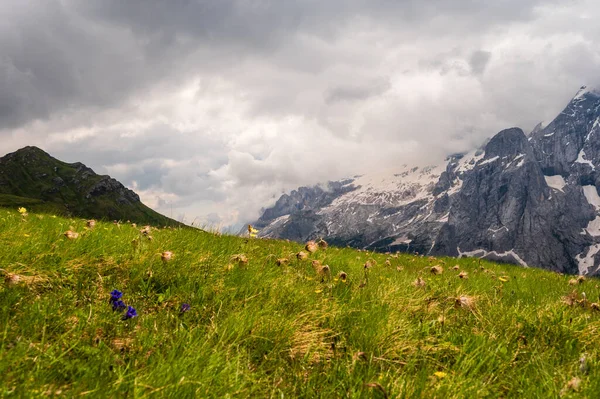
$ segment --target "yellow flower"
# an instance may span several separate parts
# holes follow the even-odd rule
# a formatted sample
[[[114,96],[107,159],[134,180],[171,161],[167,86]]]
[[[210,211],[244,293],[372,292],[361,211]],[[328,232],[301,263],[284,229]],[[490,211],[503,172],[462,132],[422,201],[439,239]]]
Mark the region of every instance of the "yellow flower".
[[[257,236],[257,233],[260,232],[251,225],[248,225],[248,229],[249,237],[254,238]]]
[[[320,289],[316,289],[315,292],[316,293],[318,294],[322,292],[324,290]]]
[[[438,371],[434,373],[434,376],[441,379],[446,377],[447,375],[447,373],[439,371]]]
[[[30,235],[28,234],[24,234],[25,237],[30,237]]]
[[[19,213],[23,215],[25,215],[27,212],[26,208],[22,207],[19,207],[18,210]]]
[[[508,278],[504,277],[499,277],[498,280],[502,282],[507,282],[508,280]]]

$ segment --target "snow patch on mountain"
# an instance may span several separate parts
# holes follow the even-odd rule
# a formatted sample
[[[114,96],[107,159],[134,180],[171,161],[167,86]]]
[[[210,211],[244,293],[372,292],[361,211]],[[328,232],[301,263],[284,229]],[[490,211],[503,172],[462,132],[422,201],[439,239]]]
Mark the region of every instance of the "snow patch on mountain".
[[[597,211],[600,210],[600,196],[597,191],[596,187],[592,185],[584,185],[582,187],[584,195],[587,201],[590,205],[594,206]]]
[[[578,158],[574,161],[577,163],[583,164],[587,164],[592,168],[590,169],[595,170],[595,167],[593,163],[589,160],[585,159],[585,155],[586,157],[585,150],[581,149],[578,155]]]
[[[516,261],[521,265],[525,267],[528,267],[527,263],[517,254],[515,253],[514,249],[500,253],[496,251],[488,251],[484,249],[478,249],[471,251],[466,251],[462,252],[458,246],[457,248],[459,258],[466,257],[472,257],[485,258],[491,255],[501,259],[507,258],[511,258]]]
[[[565,187],[566,183],[564,179],[561,175],[556,175],[554,176],[544,176],[545,179],[548,186],[559,191],[564,192],[563,189]]]
[[[578,262],[579,268],[579,274],[583,275],[589,273],[589,269],[594,266],[594,258],[596,254],[600,251],[600,244],[595,244],[590,246],[585,256],[583,256],[580,254],[575,257]]]

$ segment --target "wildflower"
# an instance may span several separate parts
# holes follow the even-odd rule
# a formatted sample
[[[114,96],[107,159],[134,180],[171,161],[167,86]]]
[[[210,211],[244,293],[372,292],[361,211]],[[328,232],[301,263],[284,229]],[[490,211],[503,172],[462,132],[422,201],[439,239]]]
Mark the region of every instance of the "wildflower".
[[[144,226],[140,231],[141,234],[144,235],[149,235],[151,231],[151,227],[148,225],[146,226]]]
[[[317,274],[323,277],[324,278],[329,278],[331,274],[331,271],[329,266],[328,265],[324,265],[317,270]]]
[[[257,234],[259,231],[252,226],[253,225],[248,225],[248,229],[249,237],[252,238],[256,238]]]
[[[425,287],[426,283],[424,279],[420,277],[413,282],[413,285],[416,287]]]
[[[578,391],[580,387],[581,381],[581,379],[577,377],[573,377],[567,384],[567,388],[572,390],[574,391]]]
[[[399,272],[404,270],[404,267],[402,266],[398,266],[397,265],[396,270]]]
[[[69,230],[64,233],[65,237],[71,240],[76,239],[78,238],[79,234],[76,232],[71,231],[73,230]]]
[[[579,296],[577,292],[575,291],[574,291],[568,295],[563,297],[562,300],[566,305],[571,306],[575,305],[575,303],[579,302],[578,299]]]
[[[18,210],[19,213],[23,215],[27,214],[27,212],[26,208],[22,207],[19,207]]]
[[[463,271],[460,273],[459,273],[458,277],[462,279],[468,279],[468,273]]]
[[[369,259],[364,265],[364,269],[369,269],[375,266],[376,262],[372,259]]]
[[[120,311],[126,308],[127,307],[125,303],[121,300],[120,299],[112,302],[113,311]]]
[[[456,271],[458,271],[460,269],[459,265],[455,265],[452,269]]]
[[[508,280],[508,278],[506,277],[499,277],[498,280],[502,282],[507,282]]]
[[[385,264],[387,266],[391,266],[391,261],[388,259],[386,259]]]
[[[310,241],[306,243],[305,250],[309,252],[309,253],[313,253],[317,251],[318,250],[318,246],[314,241]]]
[[[187,303],[183,303],[180,308],[180,313],[184,313],[190,310],[191,306]]]
[[[433,373],[434,376],[440,379],[445,378],[447,375],[447,373],[439,371]]]
[[[322,293],[323,290],[321,289],[317,289],[316,288],[315,293],[320,294],[318,293]]]
[[[301,251],[300,252],[296,254],[297,259],[299,260],[303,260],[307,259],[308,255],[305,252]]]
[[[244,266],[248,264],[248,259],[246,255],[242,254],[232,255],[231,260],[233,262],[239,262],[237,263],[241,266]]]
[[[323,239],[319,239],[319,241],[317,243],[318,247],[324,249],[326,249],[328,247],[328,243],[324,240]]]
[[[346,273],[342,271],[338,274],[339,279],[343,282],[346,283],[347,279],[347,273]]]
[[[5,282],[9,285],[15,285],[20,283],[23,277],[17,274],[9,273],[5,276]]]
[[[432,267],[431,266],[430,272],[435,275],[438,275],[443,273],[443,269],[440,265],[436,265]]]
[[[111,295],[110,301],[111,303],[121,299],[123,295],[123,293],[115,289],[116,290],[111,291],[110,295]]]
[[[475,301],[473,297],[463,295],[456,298],[455,299],[455,307],[458,308],[462,308],[471,309],[474,307]]]
[[[173,256],[173,253],[170,251],[165,251],[161,254],[161,258],[163,262],[167,262],[171,260]]]
[[[126,313],[123,316],[123,320],[131,319],[132,318],[137,317],[138,314],[137,313],[136,309],[131,306],[128,306],[127,309]]]
[[[276,264],[279,266],[285,265],[290,261],[286,258],[281,258],[276,260]]]
[[[96,221],[92,219],[90,220],[88,220],[86,224],[89,229],[93,229],[95,227],[96,223]]]
[[[136,223],[132,223],[132,227],[135,228],[137,227],[137,224]]]
[[[585,280],[586,282],[586,278],[583,276],[578,276],[577,279],[577,283],[582,284]]]
[[[311,263],[312,266],[315,271],[316,272],[317,272],[321,269],[322,265],[320,261],[318,260],[313,260]]]

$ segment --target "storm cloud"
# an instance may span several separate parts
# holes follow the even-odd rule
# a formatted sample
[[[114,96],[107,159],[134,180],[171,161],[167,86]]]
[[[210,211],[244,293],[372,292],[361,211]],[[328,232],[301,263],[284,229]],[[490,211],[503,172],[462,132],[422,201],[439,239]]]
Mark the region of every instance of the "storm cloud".
[[[3,154],[26,145],[37,145],[63,160],[84,162],[101,173],[109,173],[139,193],[144,201],[161,212],[226,226],[251,220],[283,192],[304,185],[381,169],[394,169],[398,164],[432,162],[450,153],[467,150],[505,127],[519,126],[526,130],[555,116],[582,84],[600,85],[599,5],[593,0],[578,0],[566,3],[532,0],[477,1],[301,0],[54,0],[36,1],[4,0],[0,5],[0,150]]]

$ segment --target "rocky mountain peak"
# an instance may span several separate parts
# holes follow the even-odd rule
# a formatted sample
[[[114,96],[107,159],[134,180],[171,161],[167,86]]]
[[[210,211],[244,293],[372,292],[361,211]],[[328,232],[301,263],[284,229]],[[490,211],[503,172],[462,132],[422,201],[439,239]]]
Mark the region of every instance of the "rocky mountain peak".
[[[492,138],[485,147],[485,158],[488,159],[497,156],[501,158],[507,156],[515,156],[521,154],[527,154],[531,153],[532,149],[523,131],[519,128],[510,128],[501,131]]]
[[[538,125],[528,137],[517,127],[502,130],[489,140],[483,151],[474,149],[463,156],[449,157],[434,167],[416,168],[406,166],[390,176],[364,175],[327,192],[313,188],[282,197],[273,208],[267,209],[261,218],[262,236],[285,238],[301,241],[322,237],[334,244],[383,251],[402,251],[426,254],[479,257],[504,261],[527,266],[536,266],[566,273],[600,274],[600,91],[583,86],[559,115],[548,126]]]

